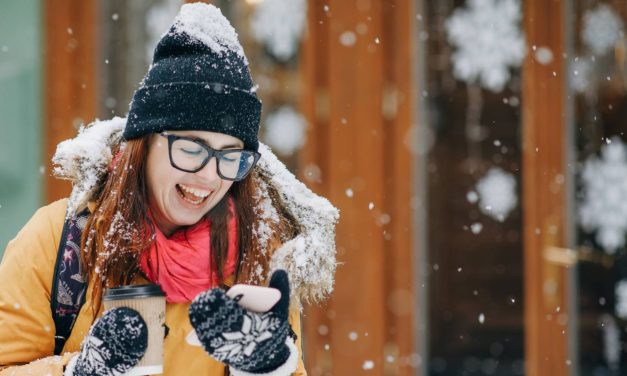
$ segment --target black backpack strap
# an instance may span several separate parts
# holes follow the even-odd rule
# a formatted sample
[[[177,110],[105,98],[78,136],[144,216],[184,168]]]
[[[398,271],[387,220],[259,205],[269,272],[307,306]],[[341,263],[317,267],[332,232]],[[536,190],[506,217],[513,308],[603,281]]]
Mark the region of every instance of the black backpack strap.
[[[66,218],[58,248],[51,293],[51,309],[55,327],[55,343],[54,354],[59,355],[63,349],[65,343],[71,332],[79,312],[85,301],[85,295],[87,284],[83,277],[80,255],[80,245],[82,232],[85,226],[90,211],[86,209],[72,217]]]

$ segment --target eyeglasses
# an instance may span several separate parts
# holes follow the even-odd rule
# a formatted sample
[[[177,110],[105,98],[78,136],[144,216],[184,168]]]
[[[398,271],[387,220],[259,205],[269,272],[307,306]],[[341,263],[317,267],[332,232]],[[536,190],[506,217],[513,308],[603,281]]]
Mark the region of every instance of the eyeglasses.
[[[242,149],[216,150],[211,148],[202,142],[192,138],[170,134],[166,132],[161,132],[160,135],[168,139],[168,144],[169,158],[172,166],[177,169],[183,171],[193,173],[200,171],[215,155],[218,175],[223,179],[233,181],[238,181],[243,179],[248,175],[259,159],[261,155],[255,151],[243,150]]]

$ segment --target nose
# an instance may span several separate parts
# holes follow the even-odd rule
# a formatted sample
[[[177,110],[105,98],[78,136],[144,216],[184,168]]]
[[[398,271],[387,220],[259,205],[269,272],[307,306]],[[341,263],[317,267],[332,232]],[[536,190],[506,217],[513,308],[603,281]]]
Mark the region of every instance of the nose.
[[[196,174],[200,175],[203,179],[211,187],[217,188],[220,182],[221,178],[218,173],[217,168],[217,161],[216,157],[212,157],[206,165],[199,171]]]

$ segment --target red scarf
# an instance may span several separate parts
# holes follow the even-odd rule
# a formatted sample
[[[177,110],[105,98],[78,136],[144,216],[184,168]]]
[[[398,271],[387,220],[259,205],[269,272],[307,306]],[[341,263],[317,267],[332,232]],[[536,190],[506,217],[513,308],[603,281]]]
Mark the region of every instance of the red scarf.
[[[140,267],[151,282],[159,285],[166,295],[166,301],[170,303],[181,303],[190,302],[201,292],[218,285],[217,273],[212,273],[210,242],[211,223],[207,220],[202,220],[188,228],[177,231],[169,239],[155,225],[156,238],[149,250],[140,256]],[[229,199],[228,204],[231,215],[227,225],[228,231],[228,253],[223,272],[223,277],[226,278],[234,274],[237,260],[237,224],[234,212],[234,203]]]

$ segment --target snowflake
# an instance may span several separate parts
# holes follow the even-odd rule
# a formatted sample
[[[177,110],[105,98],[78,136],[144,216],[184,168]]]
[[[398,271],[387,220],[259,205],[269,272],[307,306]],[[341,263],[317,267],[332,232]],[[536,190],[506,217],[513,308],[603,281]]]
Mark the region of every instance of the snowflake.
[[[239,331],[224,333],[219,337],[212,341],[211,346],[216,349],[213,355],[220,361],[228,360],[232,362],[239,362],[245,357],[249,357],[253,352],[259,343],[272,337],[272,333],[279,325],[281,321],[272,314],[244,314],[242,327]]]
[[[257,5],[251,21],[251,26],[253,33],[253,37],[259,42],[265,44],[271,54],[278,59],[282,61],[287,61],[293,57],[297,51],[302,34],[305,27],[307,3],[306,0],[265,0]]]
[[[627,196],[627,146],[617,137],[613,137],[601,150],[602,157],[591,156],[585,163],[581,172],[582,190],[583,198],[578,211],[580,223],[583,229],[588,232],[596,231],[596,241],[604,248],[607,253],[612,254],[619,248],[625,245],[625,232],[627,228],[627,201],[623,199]]]
[[[479,181],[475,188],[479,197],[479,208],[485,214],[498,221],[503,222],[509,214],[516,206],[518,202],[516,191],[516,180],[514,176],[497,167],[492,167]]]
[[[305,142],[305,135],[306,121],[303,116],[288,106],[284,106],[269,115],[265,123],[265,139],[270,147],[281,154],[286,155],[290,155],[303,146]]]
[[[594,54],[603,55],[607,53],[619,40],[623,35],[623,24],[620,17],[612,8],[605,4],[600,4],[595,9],[586,11],[583,17],[583,30],[582,37],[585,44]]]
[[[456,49],[452,56],[455,77],[468,83],[478,82],[481,86],[494,92],[501,92],[510,78],[509,67],[515,68],[521,66],[526,50],[526,44],[519,24],[522,17],[520,0],[469,0],[469,7],[456,10],[445,23],[449,41]]]
[[[615,286],[615,299],[616,297],[615,310],[616,316],[622,319],[627,319],[627,279],[620,280]]]

